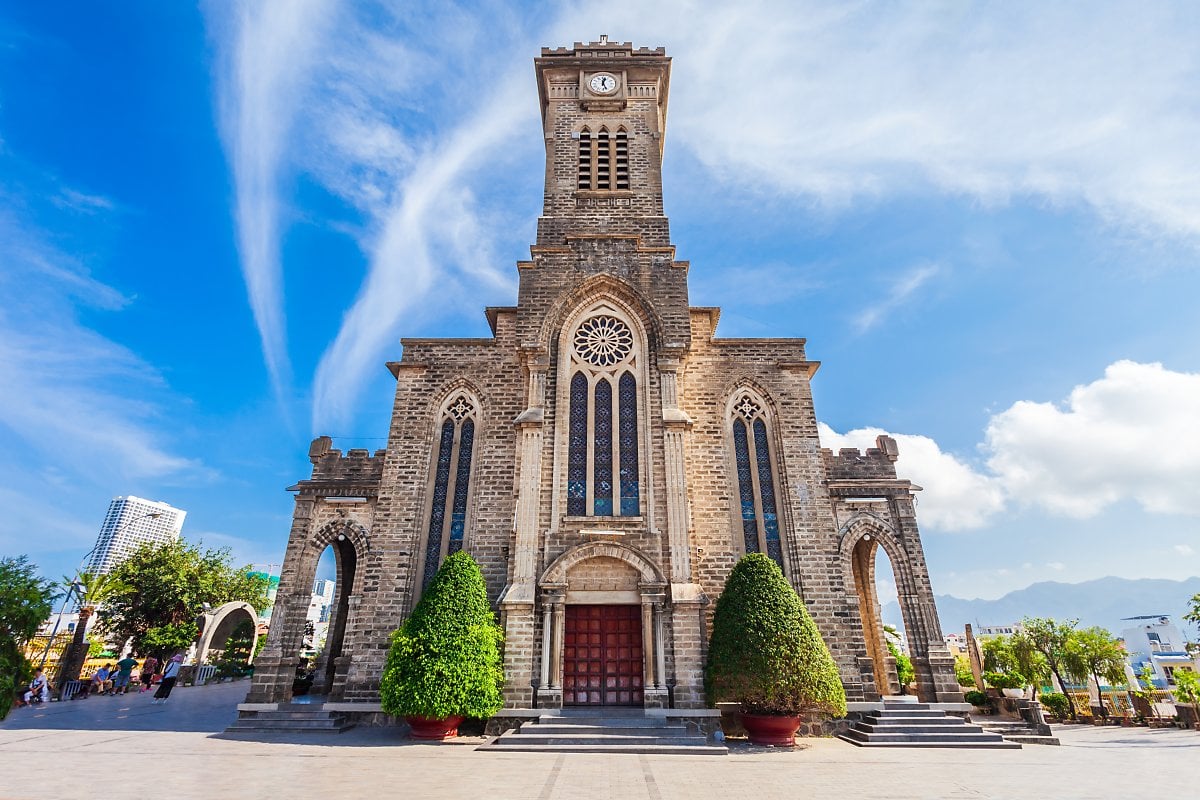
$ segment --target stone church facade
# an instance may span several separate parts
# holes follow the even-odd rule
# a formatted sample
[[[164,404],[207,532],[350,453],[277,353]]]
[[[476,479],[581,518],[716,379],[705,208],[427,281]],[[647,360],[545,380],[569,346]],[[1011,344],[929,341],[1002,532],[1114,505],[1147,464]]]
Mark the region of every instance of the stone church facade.
[[[404,339],[402,359],[387,365],[398,382],[387,450],[341,452],[324,436],[311,444],[312,476],[296,485],[295,511],[271,627],[247,700],[262,703],[289,700],[313,576],[324,548],[335,548],[338,592],[314,690],[336,701],[376,701],[390,633],[402,623],[446,555],[464,549],[479,562],[505,633],[506,707],[515,708],[603,705],[692,708],[704,706],[703,662],[714,603],[732,566],[747,552],[764,552],[776,561],[806,603],[836,660],[850,700],[872,700],[896,691],[895,665],[884,645],[874,578],[877,548],[883,547],[893,565],[921,700],[951,702],[962,698],[941,633],[914,512],[913,485],[895,474],[896,442],[881,436],[876,449],[833,452],[821,449],[810,386],[819,364],[808,358],[804,339],[728,339],[715,336],[720,309],[688,305],[688,262],[676,259],[663,206],[661,170],[671,60],[660,50],[602,41],[543,51],[535,63],[546,147],[545,202],[530,260],[520,262],[517,305],[486,309],[493,336],[480,339]]]

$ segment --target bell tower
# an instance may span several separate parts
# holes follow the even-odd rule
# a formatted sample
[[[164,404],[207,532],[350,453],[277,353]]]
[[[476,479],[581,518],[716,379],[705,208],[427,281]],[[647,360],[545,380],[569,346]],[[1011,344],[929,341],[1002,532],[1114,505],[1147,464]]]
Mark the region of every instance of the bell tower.
[[[663,213],[661,168],[671,61],[663,48],[635,48],[629,43],[615,43],[602,36],[599,42],[574,44],[573,48],[543,48],[535,62],[547,155],[544,209],[538,225],[537,245],[562,246],[570,236],[638,235],[643,246],[669,246],[668,222]]]

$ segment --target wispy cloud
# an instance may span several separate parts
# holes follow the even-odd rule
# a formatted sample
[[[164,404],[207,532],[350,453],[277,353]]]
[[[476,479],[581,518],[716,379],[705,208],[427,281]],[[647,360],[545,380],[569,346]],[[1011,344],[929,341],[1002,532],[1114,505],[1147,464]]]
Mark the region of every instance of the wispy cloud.
[[[5,375],[5,390],[0,393],[0,424],[28,447],[53,456],[58,465],[84,475],[99,471],[131,478],[161,475],[199,467],[195,462],[174,454],[165,447],[155,421],[160,409],[150,398],[162,395],[165,388],[159,372],[130,350],[79,323],[75,309],[80,305],[115,311],[128,301],[120,292],[92,278],[81,263],[47,244],[35,226],[5,211],[0,214],[0,249],[7,256],[0,268],[0,287],[11,300],[0,306],[0,374]]]
[[[222,46],[218,69],[220,121],[235,182],[235,217],[243,272],[266,363],[277,395],[283,396],[291,382],[283,301],[283,272],[279,254],[285,204],[281,197],[281,185],[288,176],[296,113],[310,73],[315,49],[331,13],[332,0],[297,0],[287,3],[256,3],[231,5],[214,1],[212,19],[219,30],[218,41]]]
[[[666,45],[673,58],[670,146],[685,148],[705,167],[703,192],[720,185],[792,205],[796,214],[937,192],[993,205],[1018,200],[1090,210],[1100,219],[1136,236],[1200,239],[1200,162],[1193,156],[1200,133],[1196,86],[1200,86],[1200,18],[1178,6],[968,4],[955,6],[748,2],[700,13],[687,0],[585,2],[563,6],[551,16],[521,15],[497,3],[340,4],[308,0],[290,5],[208,6],[222,49],[223,125],[238,188],[237,210],[243,265],[268,364],[279,381],[286,368],[279,246],[288,198],[283,177],[300,169],[364,215],[358,239],[370,265],[359,295],[316,373],[313,416],[318,425],[331,424],[353,409],[364,378],[418,313],[441,314],[427,302],[431,286],[461,287],[463,294],[512,279],[510,264],[485,261],[503,237],[496,220],[522,225],[491,185],[499,175],[486,162],[520,157],[513,169],[535,174],[541,169],[540,147],[513,153],[511,134],[535,116],[528,60],[540,44],[565,44],[603,32],[644,45]],[[878,305],[865,310],[854,323],[868,331],[915,296],[937,268],[915,266]]]
[[[883,322],[889,315],[909,302],[917,291],[941,270],[937,264],[924,264],[912,267],[899,276],[892,284],[885,297],[859,312],[854,319],[854,326],[859,333],[865,333]]]

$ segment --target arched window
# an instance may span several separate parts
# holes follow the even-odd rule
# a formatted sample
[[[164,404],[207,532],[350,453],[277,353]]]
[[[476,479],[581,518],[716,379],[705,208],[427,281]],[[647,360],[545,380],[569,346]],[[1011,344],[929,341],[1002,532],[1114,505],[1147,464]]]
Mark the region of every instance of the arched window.
[[[577,188],[582,189],[607,190],[612,189],[629,189],[628,132],[622,127],[612,134],[604,126],[594,133],[586,127],[580,131],[578,141]]]
[[[445,557],[462,549],[466,530],[467,507],[477,415],[476,404],[464,394],[459,394],[450,400],[442,412],[434,465],[433,488],[426,543],[422,586],[428,587]]]
[[[610,314],[599,313],[584,320],[575,330],[570,338],[567,482],[567,516],[637,516],[640,512],[637,376],[638,363],[633,331],[623,320]]]
[[[773,464],[767,418],[761,402],[748,393],[743,393],[733,405],[732,435],[737,477],[737,483],[744,548],[746,552],[764,552],[783,568],[783,563]]]

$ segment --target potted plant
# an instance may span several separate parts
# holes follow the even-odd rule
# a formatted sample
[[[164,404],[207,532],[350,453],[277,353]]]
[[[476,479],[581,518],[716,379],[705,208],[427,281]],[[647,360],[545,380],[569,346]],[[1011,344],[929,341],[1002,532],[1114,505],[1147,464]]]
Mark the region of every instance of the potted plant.
[[[384,713],[404,717],[411,727],[412,738],[441,740],[457,735],[457,728],[464,718],[488,718],[502,707],[503,674],[500,647],[502,636],[487,599],[485,583],[477,563],[467,554],[461,551],[448,557],[405,623],[393,634],[379,689]]]
[[[775,562],[763,554],[750,554],[741,559],[731,573],[716,606],[705,677],[709,703],[732,702],[739,704],[743,722],[752,743],[792,747],[802,714],[818,713],[833,716],[846,716],[845,694],[837,668],[806,608]]]
[[[1027,682],[1024,677],[1016,673],[986,672],[983,677],[987,684],[1001,691],[1005,697],[1019,699],[1024,696],[1024,688]]]

